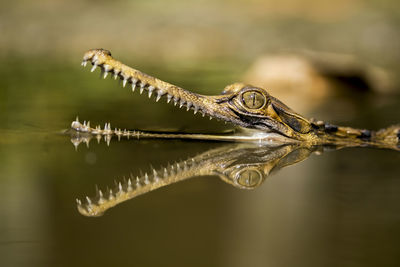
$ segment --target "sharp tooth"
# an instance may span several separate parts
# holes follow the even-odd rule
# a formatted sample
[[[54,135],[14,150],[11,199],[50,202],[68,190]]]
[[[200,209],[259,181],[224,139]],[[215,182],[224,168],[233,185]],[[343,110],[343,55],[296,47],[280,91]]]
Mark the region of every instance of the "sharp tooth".
[[[194,105],[194,114],[196,114],[197,113],[199,108],[197,107],[199,106]]]
[[[105,71],[103,76],[104,80],[108,75],[108,71]]]
[[[209,120],[212,120],[212,117],[210,115]]]
[[[76,129],[74,130],[78,131],[80,130],[82,126],[80,122],[78,121],[78,117],[76,120],[71,123],[71,128]]]
[[[136,79],[132,79],[131,81],[132,83],[131,87],[132,85],[132,92],[134,92],[136,87],[137,80]]]
[[[144,83],[140,83],[140,94],[142,94],[144,90],[144,87],[147,85]]]
[[[123,87],[125,87],[127,82],[127,79],[124,78],[123,81]]]
[[[92,203],[89,197],[87,196],[86,195],[86,199],[89,205],[93,204]]]
[[[156,98],[156,102],[158,102],[160,99],[162,95],[161,91],[160,93],[159,91]]]
[[[87,63],[87,61],[83,60],[85,61],[82,61],[81,65],[84,67],[86,67]]]
[[[167,97],[167,103],[169,103],[171,101],[172,97],[173,96],[168,94]]]
[[[115,81],[118,77],[118,72],[115,72],[114,75],[114,76]]]
[[[189,111],[189,110],[192,105],[192,103],[191,102],[187,102],[186,107],[187,105],[187,111]]]
[[[182,107],[185,103],[185,101],[180,101],[179,108],[183,108]]]
[[[174,97],[174,105],[176,106],[178,104],[179,98]]]
[[[149,86],[148,89],[148,97],[150,98],[155,88],[153,86]]]
[[[93,71],[97,68],[97,64],[94,64],[91,69],[91,72],[95,72]]]
[[[78,205],[82,205],[82,204],[81,200],[77,198],[76,201]]]

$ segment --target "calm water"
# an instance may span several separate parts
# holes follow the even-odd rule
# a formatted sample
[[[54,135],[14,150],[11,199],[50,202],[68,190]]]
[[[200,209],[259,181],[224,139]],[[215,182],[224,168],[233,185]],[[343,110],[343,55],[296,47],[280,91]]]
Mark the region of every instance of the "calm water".
[[[110,146],[92,141],[89,148],[81,144],[76,151],[68,136],[60,134],[78,114],[82,119],[102,124],[106,121],[123,128],[164,129],[186,131],[218,131],[224,128],[217,123],[177,109],[171,105],[157,103],[121,88],[113,80],[101,81],[94,75],[80,70],[78,66],[63,67],[60,63],[34,65],[10,64],[8,70],[2,70],[1,84],[0,195],[0,266],[110,266],[121,265],[158,266],[400,266],[400,153],[395,151],[366,149],[345,149],[311,156],[302,162],[282,169],[269,177],[254,190],[241,190],[212,175],[192,178],[148,193],[121,204],[107,211],[104,216],[93,218],[83,216],[78,212],[75,199],[95,195],[96,186],[103,189],[114,186],[123,176],[134,175],[178,161],[225,145],[220,143],[204,142],[144,140],[122,141],[112,140]],[[380,98],[368,96],[358,98],[350,120],[343,120],[343,115],[337,115],[343,124],[379,128],[398,121],[399,96]],[[200,88],[199,92],[218,93],[223,86],[234,81],[234,72],[224,73],[216,72],[216,68],[203,70],[202,74],[185,72],[185,79],[180,79],[179,74],[167,71],[158,76],[188,88]],[[144,71],[157,74],[159,69],[149,67]],[[330,106],[319,112],[323,118]],[[338,119],[335,114],[330,114],[333,120]]]

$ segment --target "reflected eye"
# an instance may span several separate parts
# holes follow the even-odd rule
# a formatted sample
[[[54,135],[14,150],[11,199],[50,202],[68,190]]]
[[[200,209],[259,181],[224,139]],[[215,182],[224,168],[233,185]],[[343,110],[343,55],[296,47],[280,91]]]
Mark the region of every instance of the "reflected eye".
[[[237,183],[241,185],[242,186],[249,188],[253,187],[257,185],[262,181],[262,177],[261,173],[256,170],[251,170],[253,169],[247,170],[246,169],[241,172],[238,175]]]
[[[266,97],[261,93],[257,91],[247,91],[242,94],[242,101],[245,106],[250,109],[258,109],[264,106],[266,102]]]

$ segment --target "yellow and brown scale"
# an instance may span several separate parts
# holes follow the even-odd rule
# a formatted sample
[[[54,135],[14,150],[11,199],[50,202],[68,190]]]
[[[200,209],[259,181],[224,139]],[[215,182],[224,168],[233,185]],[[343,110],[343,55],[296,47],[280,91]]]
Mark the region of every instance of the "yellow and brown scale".
[[[139,131],[132,131],[117,129],[112,130],[109,123],[102,130],[100,126],[92,128],[89,123],[80,123],[77,119],[72,123],[71,130],[90,136],[109,136],[147,138],[180,138],[210,140],[250,142],[262,142],[268,145],[274,145],[294,143],[300,143],[312,145],[331,144],[342,146],[367,146],[399,150],[400,125],[394,125],[378,131],[374,131],[337,126],[319,121],[306,119],[292,110],[280,101],[272,96],[264,89],[241,83],[236,83],[226,86],[220,95],[209,96],[197,94],[153,77],[130,67],[113,58],[108,50],[100,49],[93,49],[84,54],[82,65],[86,66],[89,61],[92,65],[92,73],[98,66],[102,70],[105,79],[110,72],[115,79],[120,78],[124,87],[129,83],[133,92],[138,88],[141,94],[146,92],[148,97],[155,96],[155,100],[159,101],[162,97],[166,97],[168,104],[171,100],[176,105],[202,114],[234,125],[240,130],[230,134],[219,135],[197,134],[154,133]]]

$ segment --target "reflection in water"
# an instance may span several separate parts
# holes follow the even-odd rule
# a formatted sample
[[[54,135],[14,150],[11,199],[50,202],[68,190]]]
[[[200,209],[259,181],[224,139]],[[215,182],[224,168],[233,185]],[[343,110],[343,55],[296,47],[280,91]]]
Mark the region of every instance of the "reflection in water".
[[[123,202],[161,187],[169,185],[187,179],[198,176],[215,175],[225,182],[234,186],[240,189],[253,189],[261,185],[264,180],[272,173],[284,167],[301,161],[309,157],[312,152],[321,152],[328,147],[293,145],[284,145],[276,147],[263,146],[253,143],[227,143],[215,149],[210,150],[186,160],[158,169],[152,169],[150,173],[135,177],[131,175],[116,184],[115,188],[109,189],[104,193],[98,189],[97,196],[92,198],[86,197],[85,202],[77,199],[78,209],[81,214],[87,216],[100,216],[107,210]],[[75,146],[82,142],[89,144],[88,139],[85,138],[81,139],[79,135],[71,135],[71,140]]]

